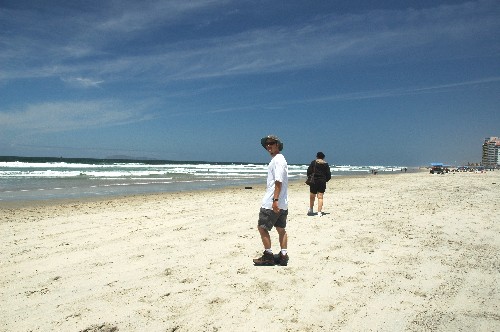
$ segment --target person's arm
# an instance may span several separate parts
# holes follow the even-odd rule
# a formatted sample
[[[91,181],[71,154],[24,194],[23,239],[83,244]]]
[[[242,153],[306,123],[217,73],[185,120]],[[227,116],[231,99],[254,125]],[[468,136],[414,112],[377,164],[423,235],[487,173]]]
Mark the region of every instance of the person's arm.
[[[279,213],[278,201],[282,186],[282,183],[278,181],[275,181],[275,187],[273,197],[273,201],[272,208],[275,213]]]

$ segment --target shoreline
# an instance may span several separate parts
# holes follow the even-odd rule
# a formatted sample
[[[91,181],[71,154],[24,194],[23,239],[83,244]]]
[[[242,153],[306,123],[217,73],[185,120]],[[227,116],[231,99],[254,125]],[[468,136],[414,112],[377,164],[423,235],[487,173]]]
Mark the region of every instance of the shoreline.
[[[266,186],[262,184],[257,185],[251,185],[252,189],[245,189],[245,186],[230,186],[218,188],[202,188],[193,190],[156,192],[135,194],[112,195],[100,196],[88,196],[77,198],[57,198],[33,200],[13,201],[0,201],[0,211],[3,209],[21,209],[25,208],[38,207],[79,204],[87,204],[107,202],[131,200],[137,199],[141,200],[160,198],[166,199],[183,194],[191,196],[197,194],[222,192],[242,189],[251,190],[258,188],[260,189]]]
[[[500,330],[500,246],[498,242],[500,203],[497,199],[500,185],[500,173],[434,175],[418,172],[385,176],[336,176],[328,183],[323,217],[307,217],[308,189],[300,180],[289,184],[289,212],[287,225],[290,261],[287,267],[254,267],[251,260],[261,254],[263,249],[256,227],[260,202],[265,185],[192,192],[138,195],[94,201],[80,201],[0,209],[0,229],[2,240],[0,247],[0,331],[103,330],[135,331],[142,330],[169,331],[216,330],[220,331],[307,330],[363,331],[370,329],[379,331],[478,330]],[[273,250],[277,253],[277,233],[271,231]]]
[[[267,165],[255,163],[224,163],[176,162],[160,161],[153,163],[145,163],[123,160],[123,162],[111,161],[96,164],[95,160],[83,159],[69,159],[54,163],[46,158],[29,158],[24,162],[17,162],[7,161],[0,164],[0,202],[17,202],[72,198],[77,199],[85,197],[107,197],[153,193],[187,191],[238,186],[246,183],[251,184],[261,183],[265,179],[267,172]],[[338,175],[361,172],[369,172],[372,166],[338,166],[332,165],[332,172]],[[289,179],[300,178],[305,174],[308,165],[296,164],[289,164]],[[393,166],[376,166],[380,172],[391,172],[403,170],[403,167],[397,169]]]
[[[58,198],[40,199],[18,200],[0,200],[0,211],[3,209],[16,209],[32,207],[38,207],[59,205],[85,203],[89,203],[106,201],[119,200],[130,198],[136,198],[162,196],[169,196],[183,194],[194,194],[200,192],[212,192],[239,189],[243,189],[247,187],[263,190],[265,189],[265,178],[260,182],[262,183],[238,186],[230,185],[225,187],[207,188],[193,189],[177,191],[149,192],[134,194],[99,195],[71,198]],[[344,178],[359,178],[377,176],[395,176],[405,174],[421,173],[423,171],[413,171],[408,173],[392,172],[385,172],[375,175],[367,173],[359,174],[337,175],[333,174],[331,184],[335,179]],[[298,183],[303,184],[306,178],[305,175],[304,177],[291,180],[289,180],[289,184],[293,184]]]

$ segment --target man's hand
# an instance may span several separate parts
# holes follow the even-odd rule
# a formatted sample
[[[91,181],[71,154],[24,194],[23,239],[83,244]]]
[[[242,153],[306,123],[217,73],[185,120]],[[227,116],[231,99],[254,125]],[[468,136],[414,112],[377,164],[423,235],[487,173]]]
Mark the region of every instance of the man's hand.
[[[273,201],[272,207],[273,211],[277,214],[281,211],[280,210],[278,206],[278,201]]]
[[[278,181],[275,181],[275,188],[273,197],[276,198],[278,198],[281,191],[282,185],[282,183]],[[278,214],[280,210],[278,206],[278,201],[275,201],[273,200],[272,208],[274,212]]]

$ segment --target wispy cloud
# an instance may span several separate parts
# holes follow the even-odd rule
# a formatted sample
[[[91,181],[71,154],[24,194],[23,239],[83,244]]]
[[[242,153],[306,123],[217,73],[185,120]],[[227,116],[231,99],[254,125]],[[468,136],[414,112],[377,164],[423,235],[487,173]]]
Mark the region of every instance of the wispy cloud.
[[[119,67],[129,55],[117,46],[133,39],[151,38],[150,34],[158,34],[158,25],[169,25],[186,21],[188,16],[204,9],[214,8],[226,4],[229,0],[200,0],[186,1],[182,0],[137,2],[124,0],[119,2],[86,1],[86,6],[74,6],[70,4],[53,8],[48,6],[34,4],[30,7],[21,6],[0,7],[0,20],[5,29],[0,30],[0,80],[48,77],[65,77],[76,72],[75,76],[93,76],[102,67]],[[135,67],[140,63],[142,59],[138,58]],[[128,76],[122,70],[121,75]]]
[[[75,77],[70,77],[68,78],[61,78],[62,81],[67,83],[71,85],[73,85],[85,87],[100,87],[98,86],[104,82],[105,81],[99,80],[94,80],[89,78]]]
[[[346,101],[353,101],[386,98],[390,98],[413,95],[418,95],[447,92],[465,87],[485,85],[491,83],[496,83],[500,82],[500,77],[489,77],[482,79],[429,86],[421,87],[402,88],[379,90],[354,92],[329,95],[315,98],[288,99],[285,101],[261,104],[256,104],[249,106],[221,108],[209,111],[205,113],[221,113],[256,112],[271,109],[278,110],[285,109],[290,105],[301,105],[327,102]]]
[[[481,79],[462,82],[451,83],[426,87],[416,88],[409,90],[412,91],[418,92],[422,91],[423,92],[428,91],[441,90],[466,86],[479,85],[500,82],[500,77],[496,76],[498,77],[489,77]]]
[[[487,77],[489,78],[445,84],[420,87],[381,90],[373,91],[354,92],[352,93],[338,94],[316,98],[312,98],[286,102],[286,104],[323,102],[326,101],[335,101],[358,100],[383,98],[396,97],[400,96],[425,94],[446,92],[458,88],[476,85],[480,85],[500,82],[500,77]]]
[[[17,131],[29,131],[30,133],[51,132],[59,132],[92,128],[98,128],[107,127],[148,120],[152,118],[152,115],[144,115],[136,105],[127,105],[121,102],[107,101],[91,101],[87,102],[59,102],[35,104],[30,105],[18,110],[10,110],[6,112],[0,112],[0,128],[2,132]]]
[[[97,30],[105,32],[129,32],[145,30],[152,28],[160,24],[172,24],[186,20],[186,16],[203,10],[221,6],[230,3],[230,0],[190,0],[192,1],[178,0],[163,1],[158,1],[141,2],[131,1],[120,1],[117,6],[112,8],[114,14],[104,18],[96,27]]]
[[[410,61],[415,50],[419,50],[415,58],[450,56],[449,48],[454,49],[463,56],[473,56],[476,51],[473,46],[475,38],[492,38],[500,28],[495,2],[487,0],[420,10],[374,11],[357,14],[332,15],[321,17],[299,25],[277,26],[254,28],[223,36],[192,38],[181,41],[159,39],[154,49],[123,49],[118,46],[135,40],[150,39],[162,27],[182,22],[184,28],[192,27],[198,23],[190,20],[189,15],[200,11],[232,5],[230,1],[180,1],[148,2],[143,6],[126,1],[121,8],[110,8],[101,15],[97,16],[88,11],[77,20],[61,17],[56,20],[57,25],[70,27],[67,32],[61,31],[61,38],[52,42],[43,35],[35,37],[33,32],[20,33],[9,36],[5,32],[1,33],[0,43],[14,47],[7,47],[0,51],[0,59],[5,65],[0,78],[6,80],[22,77],[58,76],[63,77],[100,77],[106,81],[131,80],[161,81],[183,79],[203,79],[213,77],[292,71],[315,66],[338,66],[356,60],[376,61],[391,55],[397,60]],[[38,25],[55,25],[38,17]],[[13,66],[18,61],[24,61],[24,66]]]
[[[296,70],[320,66],[340,66],[344,64],[364,60],[370,62],[384,60],[390,57],[394,61],[421,61],[426,57],[441,60],[455,54],[451,50],[463,51],[459,56],[471,56],[478,50],[482,56],[488,53],[483,50],[468,49],[464,45],[473,45],[476,38],[493,38],[500,27],[497,15],[490,16],[484,13],[485,8],[477,8],[469,4],[455,6],[443,6],[432,10],[376,11],[360,15],[331,15],[302,26],[273,27],[247,31],[216,40],[209,40],[203,45],[173,57],[182,60],[181,66],[173,66],[171,74],[176,78],[194,78],[246,74],[253,74]],[[488,51],[492,56],[496,50],[492,49]]]

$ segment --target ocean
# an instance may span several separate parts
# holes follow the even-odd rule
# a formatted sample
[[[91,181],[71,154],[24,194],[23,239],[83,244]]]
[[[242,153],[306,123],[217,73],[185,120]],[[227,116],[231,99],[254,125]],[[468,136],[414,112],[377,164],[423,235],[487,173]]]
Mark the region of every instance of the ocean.
[[[113,159],[63,158],[23,157],[0,157],[0,202],[61,199],[73,198],[118,196],[151,193],[174,192],[229,187],[246,187],[259,184],[265,184],[267,173],[267,164],[247,163],[209,162]],[[357,173],[368,173],[375,168],[379,172],[391,172],[400,171],[404,167],[394,166],[331,166],[333,176]],[[291,165],[289,167],[289,180],[304,179],[308,165]]]

